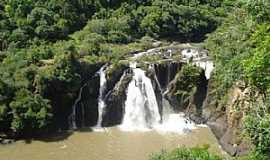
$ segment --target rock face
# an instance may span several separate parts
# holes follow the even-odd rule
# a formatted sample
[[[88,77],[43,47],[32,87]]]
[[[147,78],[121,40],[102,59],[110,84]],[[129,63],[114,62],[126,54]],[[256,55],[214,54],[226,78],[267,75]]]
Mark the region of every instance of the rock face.
[[[68,128],[70,129],[74,129],[84,127],[88,127],[96,125],[98,117],[98,105],[99,87],[99,83],[100,79],[97,73],[103,64],[94,64],[96,65],[90,64],[91,65],[82,62],[80,65],[81,70],[80,71],[80,75],[82,76],[81,87],[78,93],[78,95],[73,104],[71,114],[69,114],[68,119],[69,124]]]
[[[81,100],[76,108],[76,111],[78,116],[76,117],[77,127],[87,127],[96,125],[96,124],[98,117],[98,101],[97,101],[99,93],[98,91],[99,89],[99,77],[95,77],[87,83],[86,87],[84,87],[82,92],[81,99]]]
[[[63,82],[55,80],[51,82],[47,82],[49,87],[46,89],[46,93],[44,93],[44,96],[51,100],[53,111],[54,117],[52,124],[52,130],[65,130],[69,129],[69,117],[72,111],[72,106],[78,96],[80,89],[84,84],[88,84],[87,87],[84,87],[82,96],[85,97],[92,96],[92,99],[88,100],[84,103],[90,104],[93,102],[95,105],[95,98],[96,94],[95,89],[97,87],[96,82],[98,82],[98,77],[92,78],[99,69],[103,64],[88,64],[84,62],[76,62],[74,65],[77,70],[76,74],[77,72],[80,76],[82,78],[78,80],[76,84],[69,85]],[[97,114],[92,110],[94,106],[90,107],[89,106],[83,110],[81,106],[78,108],[78,112],[83,112],[91,114]],[[91,116],[84,117],[80,116],[76,117],[79,123],[78,125],[81,126],[83,125],[79,121],[84,118],[89,120],[90,119],[95,119],[95,116],[91,115]],[[85,125],[93,124],[89,122]]]
[[[190,119],[199,124],[205,123],[206,121],[204,117],[203,116],[204,107],[204,103],[206,99],[208,91],[208,81],[206,77],[205,76],[204,72],[201,72],[198,82],[196,85],[196,89],[195,94],[193,94],[190,98],[190,102],[188,106],[185,111],[186,114]]]
[[[160,114],[161,116],[163,113],[163,109],[164,101],[168,101],[165,96],[165,92],[166,92],[169,85],[175,77],[178,72],[180,71],[181,67],[184,64],[181,62],[167,62],[169,63],[153,64],[148,71],[149,72],[148,75],[152,80],[152,82],[155,93],[159,108]]]
[[[102,101],[105,102],[105,107],[101,108],[99,106],[99,101],[100,95],[99,88],[100,90],[99,76],[96,72],[100,69],[83,63],[80,65],[83,66],[80,74],[84,77],[89,76],[88,69],[92,75],[92,79],[86,78],[81,89],[79,95],[73,107],[72,115],[70,116],[72,128],[75,128],[95,126],[101,118],[101,126],[111,126],[121,124],[123,116],[125,112],[126,90],[133,74],[128,64],[130,60],[126,60],[124,63],[114,64],[106,64],[105,70],[106,78],[106,86],[103,92]],[[132,61],[137,61],[137,67],[141,67],[146,73],[151,80],[158,104],[160,115],[162,115],[164,102],[172,107],[176,111],[182,111],[191,104],[196,101],[195,107],[202,103],[204,97],[199,99],[198,89],[204,88],[199,85],[199,79],[193,80],[192,88],[185,88],[185,86],[178,88],[174,87],[180,83],[176,76],[182,76],[180,80],[184,80],[186,75],[188,77],[189,73],[184,73],[186,74],[179,73],[184,65],[190,60],[186,58],[181,61],[181,52],[185,51],[186,48],[192,48],[192,51],[196,52],[196,58],[198,61],[200,57],[199,53],[204,53],[203,50],[197,49],[189,45],[172,45],[174,46],[163,47],[151,49],[145,52],[142,52],[132,55]],[[142,60],[137,60],[140,58],[146,56],[158,56],[162,58],[157,61],[150,61],[146,59]],[[179,97],[176,95],[177,89],[184,92],[185,94],[184,98],[189,100],[188,101],[182,100],[179,101]],[[201,55],[205,58],[205,54]],[[196,93],[198,97],[194,96]],[[187,85],[190,82],[186,82]]]
[[[129,70],[126,70],[123,74],[119,81],[116,84],[112,90],[110,90],[106,96],[105,100],[106,104],[106,110],[104,115],[103,116],[102,126],[106,127],[115,125],[120,124],[121,124],[124,112],[124,109],[126,97],[126,88],[127,88],[130,81],[131,81],[132,75]]]
[[[174,79],[179,70],[180,70],[183,63],[177,62],[167,62],[169,63],[154,64],[154,68],[156,75],[158,81],[162,90],[165,91],[170,82]]]
[[[248,140],[243,138],[242,134],[243,126],[243,119],[246,112],[250,106],[249,100],[250,98],[250,89],[240,86],[242,85],[236,84],[228,93],[228,98],[227,102],[224,107],[220,107],[216,108],[213,103],[210,103],[211,99],[209,93],[207,98],[203,115],[203,118],[207,120],[207,123],[219,141],[224,150],[228,152],[231,156],[240,156],[248,154],[252,149],[252,145]]]
[[[165,98],[169,101],[175,111],[179,112],[179,111],[188,113],[185,115],[190,115],[194,114],[197,118],[199,116],[198,115],[201,111],[203,102],[206,96],[205,96],[207,92],[207,81],[205,76],[204,75],[204,71],[196,67],[190,66],[186,66],[184,65],[169,84],[167,89],[164,94],[165,94]]]
[[[146,76],[150,78],[156,97],[160,114],[161,116],[164,111],[164,103],[168,104],[172,110],[185,113],[189,118],[197,123],[204,123],[208,124],[224,149],[231,155],[245,155],[250,149],[250,143],[241,138],[241,131],[243,128],[243,123],[244,112],[248,107],[248,96],[249,90],[237,85],[230,90],[228,97],[227,104],[223,106],[218,105],[217,101],[213,95],[215,89],[212,80],[210,76],[213,66],[207,55],[207,51],[201,49],[197,49],[189,45],[182,45],[178,46],[172,46],[152,49],[142,53],[133,54],[133,60],[145,56],[159,56],[163,59],[156,61],[151,61],[139,60],[137,67],[145,67],[142,69],[146,72]],[[126,92],[133,75],[132,70],[127,64],[107,64],[106,74],[107,84],[103,95],[106,106],[101,114],[102,120],[101,126],[106,127],[117,125],[122,123],[124,112],[125,114],[125,102],[127,98]],[[81,96],[76,107],[76,125],[79,127],[95,126],[98,120],[99,77],[97,76],[87,81],[82,89]],[[87,75],[87,69],[84,69],[82,75]]]

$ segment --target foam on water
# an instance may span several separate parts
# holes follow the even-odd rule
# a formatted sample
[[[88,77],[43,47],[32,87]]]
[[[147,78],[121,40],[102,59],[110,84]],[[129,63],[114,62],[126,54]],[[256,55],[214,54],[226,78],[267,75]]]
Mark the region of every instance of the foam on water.
[[[164,133],[176,133],[183,134],[191,132],[191,130],[196,129],[196,128],[195,124],[190,121],[184,117],[184,114],[170,114],[166,117],[168,118],[164,120],[163,123],[156,126],[154,126],[154,129],[159,132]]]

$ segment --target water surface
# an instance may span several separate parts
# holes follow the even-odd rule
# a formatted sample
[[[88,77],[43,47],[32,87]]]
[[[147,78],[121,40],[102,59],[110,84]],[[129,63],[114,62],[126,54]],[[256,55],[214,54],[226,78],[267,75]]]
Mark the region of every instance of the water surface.
[[[191,147],[208,144],[210,145],[210,152],[218,154],[224,154],[220,148],[216,139],[208,127],[200,127],[191,131],[189,134],[165,133],[161,133],[156,131],[140,132],[132,131],[134,132],[124,132],[115,127],[114,127],[101,132],[76,132],[62,140],[56,140],[57,136],[50,139],[36,140],[27,143],[24,141],[19,141],[13,144],[5,146],[0,146],[0,154],[1,160],[147,160],[151,153],[160,151],[163,149],[170,150],[177,147],[184,146]]]

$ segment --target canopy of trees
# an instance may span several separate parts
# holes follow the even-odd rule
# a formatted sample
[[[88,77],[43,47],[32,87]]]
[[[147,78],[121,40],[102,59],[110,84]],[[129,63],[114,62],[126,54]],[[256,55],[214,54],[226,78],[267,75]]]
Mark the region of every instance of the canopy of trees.
[[[145,48],[146,42],[141,43],[140,39],[145,36],[150,36],[156,38],[174,37],[182,41],[200,41],[204,39],[206,34],[215,30],[225,16],[226,5],[222,1],[182,0],[175,0],[169,1],[159,0],[137,1],[77,0],[51,0],[47,1],[37,0],[5,0],[0,2],[0,87],[0,131],[11,131],[19,135],[41,133],[55,127],[53,122],[59,116],[70,112],[72,103],[75,98],[83,79],[80,69],[81,60],[93,64],[109,62],[116,62],[120,59],[124,58],[125,54],[134,49]],[[126,44],[125,50],[121,44]]]
[[[250,112],[248,113],[245,124],[245,129],[247,134],[255,145],[259,154],[266,154],[269,158],[270,149],[269,136],[270,138],[269,113],[270,113],[269,106],[270,102],[268,98],[270,94],[270,50],[269,48],[270,40],[269,36],[270,32],[270,18],[269,1],[261,0],[248,0],[246,1],[236,1],[234,10],[228,16],[224,22],[215,32],[210,34],[207,40],[207,47],[215,60],[216,68],[214,77],[217,98],[221,100],[225,98],[224,95],[233,84],[240,80],[245,82],[247,86],[251,87],[255,91],[259,91],[263,96],[262,102],[258,102],[254,97],[250,97],[255,103]]]
[[[60,128],[55,126],[55,120],[59,117],[66,119],[81,84],[85,80],[81,68],[82,63],[97,66],[106,62],[113,63],[125,58],[126,54],[132,51],[149,48],[149,40],[153,38],[176,40],[182,42],[204,42],[215,62],[215,73],[213,79],[216,89],[216,97],[222,101],[224,93],[238,80],[244,81],[264,95],[265,99],[269,96],[270,88],[270,2],[265,0],[142,0],[48,0],[1,0],[0,5],[0,132],[11,133],[18,135],[26,135],[32,133],[45,133],[49,130]],[[270,112],[268,108],[261,114],[250,115],[247,122],[246,128],[253,141],[258,147],[261,153],[269,154],[269,142],[256,133],[263,131],[265,137],[270,137],[268,121]],[[267,108],[269,101],[265,100],[262,104],[254,108]],[[258,123],[248,123],[258,119],[255,115],[260,115]]]

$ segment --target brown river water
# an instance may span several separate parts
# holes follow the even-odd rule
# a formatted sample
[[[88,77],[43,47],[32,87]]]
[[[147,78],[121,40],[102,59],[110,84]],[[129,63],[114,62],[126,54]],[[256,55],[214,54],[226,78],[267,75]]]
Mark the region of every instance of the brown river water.
[[[206,144],[210,145],[209,151],[219,155],[225,155],[225,153],[221,150],[215,137],[208,127],[199,127],[186,134],[168,133],[161,133],[156,131],[138,132],[135,131],[131,132],[124,132],[115,127],[99,131],[92,132],[88,131],[78,131],[66,136],[65,134],[45,139],[28,141],[19,141],[13,144],[5,146],[0,146],[0,160],[147,160],[152,153],[161,151],[162,150],[170,150],[174,148],[183,146],[190,147],[206,145]]]

